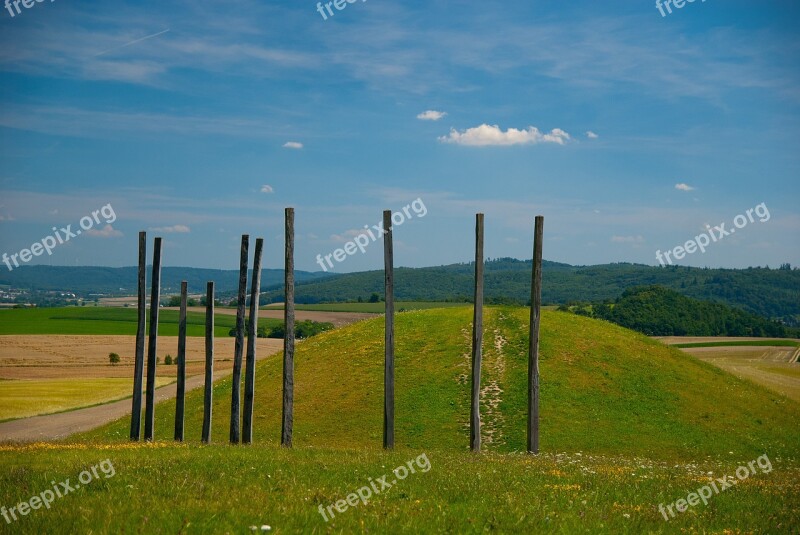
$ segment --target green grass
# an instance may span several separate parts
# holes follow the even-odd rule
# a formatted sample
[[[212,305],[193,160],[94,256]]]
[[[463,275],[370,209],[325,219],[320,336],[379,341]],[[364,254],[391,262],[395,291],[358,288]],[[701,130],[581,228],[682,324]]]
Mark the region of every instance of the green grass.
[[[255,445],[248,447],[227,447],[231,378],[222,379],[214,387],[212,446],[199,446],[203,407],[200,389],[187,394],[186,444],[128,445],[128,417],[57,445],[8,448],[0,454],[0,503],[12,504],[48,487],[48,481],[75,478],[81,470],[106,458],[114,462],[117,476],[93,483],[57,503],[58,511],[36,511],[14,526],[18,532],[127,532],[133,529],[164,532],[245,533],[250,525],[269,524],[275,533],[428,532],[551,532],[556,533],[795,532],[800,528],[799,437],[796,428],[800,404],[727,373],[647,337],[610,324],[566,313],[546,311],[542,314],[541,361],[541,455],[534,457],[519,453],[525,446],[527,348],[527,308],[493,307],[486,309],[482,387],[498,387],[497,403],[482,405],[483,426],[495,432],[479,456],[468,452],[470,308],[408,312],[397,315],[396,452],[382,452],[383,319],[379,317],[315,337],[297,345],[295,383],[294,450],[280,448],[281,394],[281,357],[276,355],[259,363],[256,375]],[[774,471],[756,475],[667,523],[656,508],[683,498],[714,478],[733,474],[738,466],[767,453]],[[425,452],[431,463],[430,472],[410,475],[389,490],[325,523],[316,509],[342,499],[386,473]],[[171,439],[175,401],[158,404],[155,423],[156,439]]]
[[[792,340],[784,340],[766,339],[764,340],[738,341],[699,342],[694,343],[671,344],[672,347],[679,348],[723,347],[746,346],[800,347],[800,342]]]
[[[62,308],[39,308],[0,310],[0,335],[45,334],[78,335],[136,335],[137,313],[136,308],[100,307],[64,307]],[[159,313],[159,336],[177,336],[179,311],[171,309],[161,309]],[[205,328],[205,314],[200,312],[188,312],[187,317],[187,336],[204,336]],[[235,315],[217,314],[215,318],[215,336],[227,336],[230,329],[235,326]],[[266,325],[267,329],[282,323],[281,320],[261,318],[258,325]]]
[[[131,380],[119,378],[97,378],[89,379],[74,378],[66,379],[16,380],[3,382],[0,388],[0,421],[65,411],[109,402],[131,396]],[[174,378],[156,377],[156,386],[158,387],[174,382]]]
[[[384,313],[385,309],[385,303],[381,302],[377,303],[338,303],[307,305],[296,305],[296,310],[313,311],[340,312]],[[435,308],[471,307],[471,303],[437,302],[417,302],[395,301],[395,310],[423,310]],[[283,309],[283,305],[280,304],[276,305],[267,305],[261,309]]]
[[[797,505],[799,473],[796,464],[771,458],[773,471],[755,475],[667,523],[658,511],[658,504],[669,504],[708,483],[710,476],[734,475],[736,467],[752,459],[731,456],[723,460],[700,459],[695,463],[676,466],[643,458],[581,454],[544,454],[539,456],[460,453],[401,448],[394,452],[296,448],[292,450],[262,445],[246,447],[158,444],[111,448],[101,445],[67,448],[34,446],[0,450],[0,503],[10,507],[69,478],[73,485],[81,472],[108,459],[105,472],[98,470],[99,478],[54,502],[51,510],[37,509],[9,526],[0,520],[0,533],[251,533],[249,526],[270,525],[273,533],[580,533],[658,533],[705,532],[710,533],[795,532],[800,523]],[[385,475],[395,485],[325,522],[319,511]],[[430,467],[397,481],[391,470],[419,458],[424,452],[427,459],[414,466]]]

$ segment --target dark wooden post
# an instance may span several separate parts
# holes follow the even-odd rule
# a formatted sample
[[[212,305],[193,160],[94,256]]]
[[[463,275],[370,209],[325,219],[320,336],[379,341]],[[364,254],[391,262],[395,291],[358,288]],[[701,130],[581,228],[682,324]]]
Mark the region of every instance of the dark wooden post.
[[[139,234],[138,273],[137,328],[135,346],[135,356],[130,437],[132,441],[140,440],[141,426],[142,394],[144,362],[144,345],[146,325],[146,232],[142,231]]]
[[[533,251],[533,259],[531,293],[528,382],[528,408],[527,451],[533,453],[539,453],[539,362],[538,358],[541,300],[543,226],[543,216],[536,216]]]
[[[292,447],[293,421],[294,373],[295,327],[294,289],[294,208],[286,208],[285,213],[285,273],[284,340],[283,379],[283,394],[282,429],[281,446]]]
[[[204,415],[202,431],[202,442],[206,444],[210,442],[211,435],[212,415],[213,389],[213,365],[214,343],[214,282],[210,280],[207,284],[206,309],[205,334],[205,373],[204,406]]]
[[[145,441],[152,441],[154,436],[154,416],[157,345],[160,292],[162,237],[156,237],[154,241],[154,251],[151,282],[151,300],[147,365],[146,403],[145,414]]]
[[[385,277],[385,359],[384,382],[384,412],[383,443],[384,449],[393,449],[394,445],[394,319],[393,264],[392,219],[392,214],[391,210],[384,210],[383,215],[384,249]]]
[[[256,353],[257,332],[260,292],[261,268],[261,261],[263,245],[263,238],[256,238],[251,288],[251,298],[249,313],[249,322],[247,332],[247,345],[245,379],[244,412],[242,426],[242,442],[246,444],[252,443],[253,431],[252,425],[253,421],[254,395]]]
[[[174,440],[179,441],[184,441],[185,388],[186,370],[186,338],[187,316],[187,303],[188,285],[187,281],[181,281],[181,294],[179,318],[178,344],[177,363],[177,383],[176,406],[175,421]]]
[[[484,282],[484,260],[483,256],[484,244],[484,214],[478,213],[476,217],[475,279],[472,348],[472,373],[471,396],[470,439],[470,447],[472,451],[479,452],[481,444],[480,399],[481,369],[483,330],[483,304]]]
[[[230,442],[236,444],[240,439],[240,416],[242,359],[244,347],[244,338],[248,266],[249,244],[249,235],[241,235],[239,283],[237,298],[236,334],[233,370],[232,375],[232,394],[230,428]]]

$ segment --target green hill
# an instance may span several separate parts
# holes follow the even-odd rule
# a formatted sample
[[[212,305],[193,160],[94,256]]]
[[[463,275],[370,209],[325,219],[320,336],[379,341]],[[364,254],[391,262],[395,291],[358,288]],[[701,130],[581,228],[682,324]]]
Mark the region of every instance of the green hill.
[[[0,503],[15,504],[57,481],[85,476],[92,465],[113,463],[113,477],[105,474],[55,503],[52,511],[33,511],[12,526],[15,533],[126,533],[132,531],[168,533],[250,533],[267,524],[274,533],[653,533],[792,533],[800,527],[797,417],[800,404],[732,376],[644,336],[605,322],[556,311],[543,313],[541,351],[541,455],[514,454],[524,447],[528,309],[505,307],[487,309],[482,390],[483,450],[479,456],[468,451],[470,309],[460,307],[397,314],[396,450],[381,451],[383,331],[381,317],[305,340],[297,349],[294,448],[280,448],[281,359],[278,355],[259,362],[256,378],[255,444],[247,447],[227,445],[231,379],[215,383],[212,445],[199,445],[203,393],[196,389],[187,396],[187,443],[172,443],[174,401],[156,406],[156,443],[128,443],[128,417],[61,444],[0,445]],[[661,510],[714,481],[732,477],[749,462],[753,471],[746,480],[671,518]],[[379,492],[360,502],[356,493],[373,485]]]
[[[609,321],[651,336],[716,336],[783,337],[800,335],[800,329],[790,327],[720,303],[713,303],[690,298],[661,286],[648,286],[628,289],[612,303],[598,303],[585,305],[563,306],[559,310],[569,310],[575,313]]]
[[[566,313],[545,311],[542,320],[541,364],[542,398],[542,450],[641,455],[662,459],[729,454],[756,456],[766,451],[786,456],[800,447],[800,438],[794,427],[800,406],[759,386],[738,379],[656,341],[611,324]],[[375,448],[381,447],[382,403],[383,322],[380,317],[319,336],[299,344],[296,359],[295,444],[302,447]],[[470,309],[438,309],[397,314],[397,442],[409,448],[462,451],[468,446]],[[527,308],[491,307],[485,319],[483,417],[486,449],[501,452],[524,451],[527,357]],[[281,358],[269,358],[257,370],[255,427],[257,440],[276,445],[280,433],[281,397]],[[215,385],[214,441],[226,442],[231,389],[230,378]],[[194,391],[187,398],[187,437],[199,437],[202,417],[202,392]],[[171,438],[173,401],[159,406],[157,413],[157,438]],[[90,437],[125,439],[129,428],[126,420],[90,433]]]

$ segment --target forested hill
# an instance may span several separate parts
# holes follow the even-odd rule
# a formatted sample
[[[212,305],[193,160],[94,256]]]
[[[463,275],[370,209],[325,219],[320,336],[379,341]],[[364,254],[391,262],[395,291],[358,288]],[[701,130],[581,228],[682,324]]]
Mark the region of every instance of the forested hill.
[[[697,299],[726,303],[767,318],[780,319],[791,325],[800,325],[800,270],[783,268],[713,269],[672,266],[660,267],[624,263],[589,266],[577,266],[545,261],[543,265],[543,302],[553,304],[576,302],[598,302],[616,299],[628,288],[658,284]],[[468,301],[472,299],[474,265],[469,263],[427,268],[396,268],[395,273],[395,293],[398,300],[450,301]],[[367,300],[374,291],[383,296],[383,272],[379,270],[340,275],[330,278],[301,283],[297,287],[297,301],[303,303]],[[530,280],[531,262],[512,259],[498,259],[485,262],[485,295],[489,302],[510,301],[528,304],[530,298]],[[263,297],[262,302],[274,302],[283,300],[282,287],[273,287]]]
[[[791,325],[800,325],[800,270],[787,268],[710,269],[672,266],[660,267],[624,263],[589,266],[577,266],[545,261],[543,267],[543,300],[547,303],[599,302],[616,299],[628,288],[657,284],[674,290],[685,296],[732,305],[767,318],[780,319]],[[12,272],[0,270],[0,285],[39,290],[65,290],[84,293],[135,294],[136,268],[25,266]],[[474,266],[471,262],[444,266],[421,268],[397,268],[395,272],[396,298],[404,300],[431,301],[468,301],[472,299]],[[368,300],[373,292],[383,295],[383,272],[378,270],[332,276],[327,273],[296,271],[298,303],[308,303]],[[488,302],[513,302],[527,304],[530,299],[530,261],[504,258],[486,261],[485,270],[485,294]],[[164,294],[177,293],[181,280],[189,280],[190,292],[203,292],[207,280],[216,280],[218,296],[232,295],[236,289],[239,271],[169,267],[162,270],[162,289]],[[283,270],[264,269],[262,273],[262,303],[282,301]]]
[[[628,289],[612,303],[597,303],[584,305],[562,306],[559,310],[569,310],[577,314],[606,320],[651,336],[711,336],[792,337],[800,335],[800,328],[787,327],[778,323],[725,304],[702,301],[684,296],[675,291],[659,286],[648,286]]]

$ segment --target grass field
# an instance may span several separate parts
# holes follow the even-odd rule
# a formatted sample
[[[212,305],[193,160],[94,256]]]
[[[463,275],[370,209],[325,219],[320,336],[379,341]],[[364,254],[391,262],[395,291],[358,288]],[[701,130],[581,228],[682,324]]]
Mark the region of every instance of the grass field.
[[[296,305],[296,310],[338,312],[384,313],[385,309],[385,303],[379,302],[377,303],[338,303],[307,305]],[[435,308],[471,307],[471,303],[435,302],[415,302],[395,301],[395,310],[423,310]],[[262,307],[262,309],[272,310],[276,309],[283,310],[283,304],[276,304]]]
[[[55,379],[4,381],[0,387],[0,421],[43,414],[48,414],[122,399],[131,395],[131,379],[103,378],[101,379]],[[156,377],[156,386],[162,386],[174,381],[174,378]]]
[[[382,319],[367,320],[305,341],[296,350],[294,450],[279,447],[281,412],[281,358],[268,358],[258,365],[256,376],[255,446],[227,446],[231,380],[223,379],[214,386],[212,446],[199,446],[202,417],[202,391],[187,394],[187,444],[160,442],[149,446],[127,443],[129,419],[125,418],[58,445],[6,446],[0,456],[0,504],[14,504],[50,487],[49,481],[75,479],[82,470],[107,458],[115,464],[116,476],[91,483],[53,504],[54,511],[37,510],[8,528],[21,533],[119,532],[140,531],[216,533],[246,533],[252,526],[271,525],[273,533],[430,532],[675,533],[791,533],[800,530],[800,435],[796,431],[800,404],[643,336],[610,324],[570,314],[546,311],[542,316],[541,365],[541,456],[520,455],[525,443],[527,308],[488,308],[486,312],[482,388],[483,454],[468,454],[470,308],[411,312],[397,315],[396,452],[381,451],[383,334]],[[757,474],[666,522],[657,505],[669,504],[767,453],[773,470]],[[318,511],[386,475],[392,488],[326,522]],[[165,402],[156,407],[156,439],[170,441],[175,402]],[[399,480],[390,471],[425,453],[431,468]]]
[[[0,310],[0,335],[23,334],[52,334],[135,335],[137,326],[137,312],[135,308],[91,307],[65,307],[63,308],[39,308]],[[159,335],[170,336],[178,336],[178,310],[165,309],[159,311]],[[189,312],[187,316],[187,336],[204,337],[205,313]],[[235,316],[228,314],[215,314],[215,336],[222,337],[227,336],[230,329],[235,326]],[[259,319],[259,325],[265,325],[268,329],[282,322],[271,319]]]

